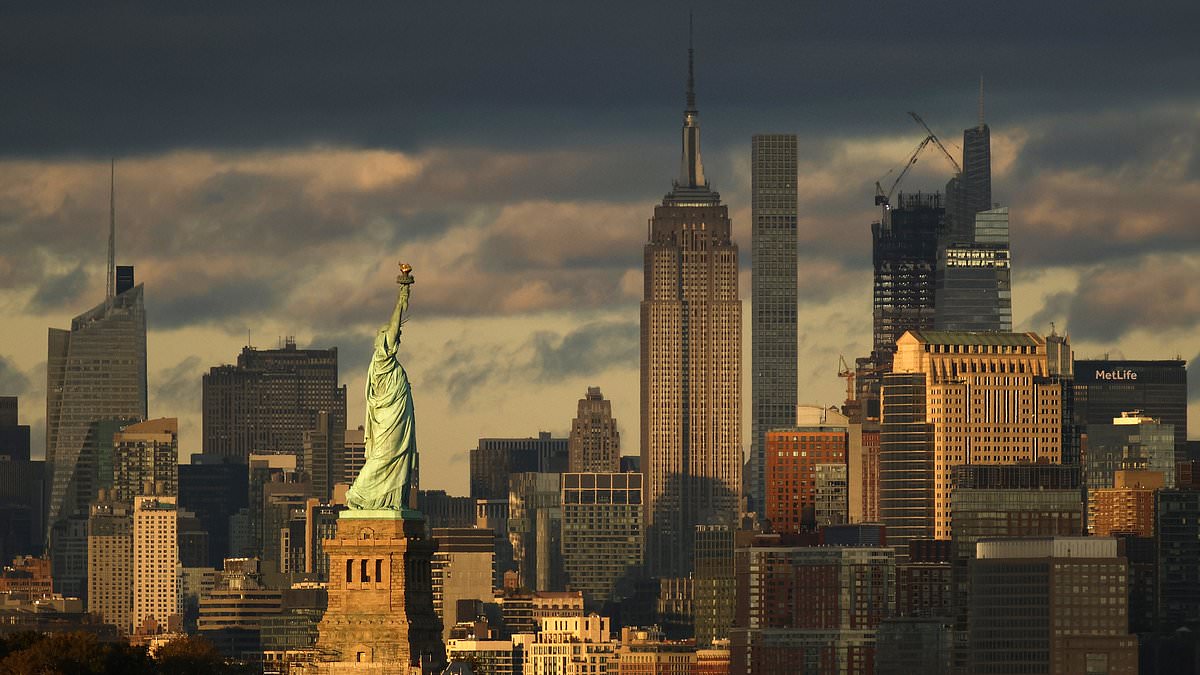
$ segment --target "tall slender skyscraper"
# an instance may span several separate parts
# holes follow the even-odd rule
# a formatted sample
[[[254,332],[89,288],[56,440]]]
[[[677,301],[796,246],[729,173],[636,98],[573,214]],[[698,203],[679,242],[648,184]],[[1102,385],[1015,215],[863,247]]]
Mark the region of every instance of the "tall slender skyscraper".
[[[124,274],[123,292],[117,293],[115,261],[115,207],[111,205],[106,298],[102,303],[73,319],[69,330],[49,328],[47,371],[46,456],[51,483],[46,523],[49,531],[61,519],[73,516],[87,518],[88,503],[95,494],[77,494],[79,463],[89,461],[83,456],[93,422],[112,419],[144,419],[147,415],[146,327],[142,285],[132,285],[132,268]]]
[[[738,251],[732,240],[728,210],[705,179],[701,157],[699,120],[695,100],[692,50],[689,46],[689,73],[683,127],[680,177],[649,220],[649,240],[644,249],[644,299],[641,305],[641,460],[646,479],[647,557],[651,573],[660,577],[683,576],[691,570],[695,525],[732,522],[738,514],[742,461],[740,417],[741,383],[741,303],[738,297]]]
[[[946,186],[947,208],[947,218],[950,244],[974,241],[975,214],[992,208],[990,145],[990,130],[984,119],[983,83],[981,78],[979,96],[979,116],[977,126],[963,130],[963,171],[950,180]]]
[[[752,191],[752,430],[749,487],[752,508],[761,513],[765,502],[765,433],[774,429],[791,428],[794,424],[797,401],[797,298],[798,278],[797,255],[797,136],[788,134],[753,135],[751,165]]]

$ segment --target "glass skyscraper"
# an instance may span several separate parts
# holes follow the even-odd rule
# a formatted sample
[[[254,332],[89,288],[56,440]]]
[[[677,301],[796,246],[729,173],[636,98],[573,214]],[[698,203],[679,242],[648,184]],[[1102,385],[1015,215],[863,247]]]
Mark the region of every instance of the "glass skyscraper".
[[[51,529],[59,519],[75,516],[86,518],[88,505],[96,494],[80,494],[79,485],[86,482],[77,475],[79,466],[95,460],[84,456],[94,422],[115,419],[145,419],[147,414],[146,319],[143,301],[143,286],[139,284],[119,294],[112,294],[102,303],[73,319],[69,330],[51,328],[49,332],[47,370],[47,421],[46,454],[51,480],[47,524]]]
[[[1009,242],[1009,210],[1007,206],[976,213],[973,239],[965,242],[949,243],[938,251],[938,264],[935,279],[935,326],[938,331],[1010,332],[1012,328],[1011,257]]]

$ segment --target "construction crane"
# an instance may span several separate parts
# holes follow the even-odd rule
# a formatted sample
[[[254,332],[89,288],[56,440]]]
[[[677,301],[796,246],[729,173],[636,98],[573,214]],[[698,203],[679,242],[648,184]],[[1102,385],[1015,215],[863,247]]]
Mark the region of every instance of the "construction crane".
[[[920,154],[931,141],[936,141],[936,139],[932,134],[922,140],[913,152],[902,170],[885,194],[880,182],[888,176],[892,172],[890,171],[882,177],[875,183],[876,187],[875,205],[882,206],[885,212],[889,209],[891,197],[899,184],[911,168],[917,161]]]
[[[910,111],[907,113],[919,124],[924,128],[928,135],[928,138],[932,140],[952,165],[957,173],[962,174],[962,168],[924,121],[917,113]]]
[[[855,379],[856,375],[855,370],[850,367],[846,361],[843,355],[839,355],[839,369],[838,376],[847,379],[847,391],[846,400],[847,404],[857,399],[855,389]]]

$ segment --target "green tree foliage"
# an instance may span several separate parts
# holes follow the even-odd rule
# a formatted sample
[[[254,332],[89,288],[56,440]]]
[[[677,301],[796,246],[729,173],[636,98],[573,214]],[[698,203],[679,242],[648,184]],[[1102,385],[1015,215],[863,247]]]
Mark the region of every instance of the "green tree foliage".
[[[0,675],[154,675],[154,665],[143,648],[132,647],[126,644],[101,642],[91,633],[77,632],[73,633],[56,633],[43,636],[21,634],[3,639],[0,651],[4,656],[0,663]]]

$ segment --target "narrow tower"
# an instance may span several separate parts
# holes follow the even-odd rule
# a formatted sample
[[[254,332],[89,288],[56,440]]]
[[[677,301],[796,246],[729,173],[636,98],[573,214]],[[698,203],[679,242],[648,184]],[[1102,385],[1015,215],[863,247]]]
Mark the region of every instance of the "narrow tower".
[[[695,104],[693,52],[689,46],[689,70],[683,126],[682,170],[672,189],[655,209],[649,224],[649,240],[644,249],[644,298],[641,304],[641,452],[646,481],[647,557],[651,574],[661,577],[685,576],[692,570],[692,545],[696,524],[732,523],[738,514],[742,459],[740,418],[741,382],[741,303],[738,298],[737,247],[732,240],[728,210],[704,177],[700,149],[699,114]]]

